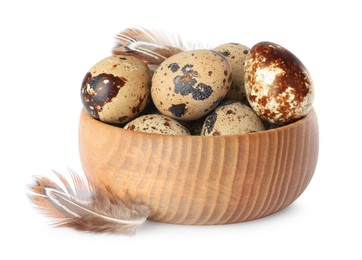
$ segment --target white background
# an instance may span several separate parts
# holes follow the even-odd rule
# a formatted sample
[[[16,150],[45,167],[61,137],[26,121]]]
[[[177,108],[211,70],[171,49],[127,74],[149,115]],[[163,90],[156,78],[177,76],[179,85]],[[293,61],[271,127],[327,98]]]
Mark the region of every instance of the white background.
[[[0,144],[0,161],[1,185],[0,189],[1,229],[0,259],[132,259],[137,258],[162,259],[331,259],[362,259],[362,225],[361,202],[362,196],[361,139],[362,66],[361,13],[356,1],[214,1],[138,1],[134,0],[116,1],[41,1],[1,1],[0,6],[0,107],[1,111]],[[84,233],[71,230],[49,227],[48,221],[34,210],[25,195],[25,186],[31,182],[31,176],[48,174],[51,169],[65,171],[68,166],[81,171],[78,155],[77,132],[81,103],[79,95],[80,85],[84,75],[92,65],[109,54],[115,33],[127,27],[137,25],[180,32],[185,38],[217,45],[228,42],[238,42],[250,46],[263,40],[279,43],[297,55],[309,69],[316,87],[315,108],[319,117],[320,131],[320,155],[315,175],[304,194],[288,208],[269,217],[246,223],[218,226],[185,226],[148,222],[133,237]]]

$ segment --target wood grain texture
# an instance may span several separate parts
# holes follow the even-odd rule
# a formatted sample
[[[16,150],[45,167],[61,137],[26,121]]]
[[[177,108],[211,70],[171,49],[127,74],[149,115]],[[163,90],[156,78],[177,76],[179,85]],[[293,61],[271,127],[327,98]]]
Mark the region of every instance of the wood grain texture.
[[[172,136],[140,133],[108,125],[95,120],[82,111],[80,120],[79,133],[80,158],[85,173],[99,185],[108,185],[121,196],[130,196],[134,201],[145,203],[153,210],[149,219],[162,222],[185,224],[198,224],[203,225],[232,223],[246,221],[266,216],[286,207],[299,197],[308,185],[313,175],[318,158],[319,138],[316,113],[313,109],[306,117],[292,124],[272,130],[243,135],[210,137],[194,136]]]

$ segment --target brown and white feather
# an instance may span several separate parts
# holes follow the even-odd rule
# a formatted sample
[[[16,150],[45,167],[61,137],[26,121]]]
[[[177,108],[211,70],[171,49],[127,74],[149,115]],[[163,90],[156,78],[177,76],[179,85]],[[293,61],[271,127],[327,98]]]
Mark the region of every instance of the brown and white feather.
[[[166,59],[178,53],[186,50],[182,41],[179,35],[162,32],[143,28],[129,28],[124,30],[117,34],[115,38],[116,42],[115,46],[112,50],[112,53],[118,55],[131,55],[141,59],[146,63],[149,64],[159,65],[161,63]]]
[[[54,181],[46,177],[34,177],[34,184],[30,186],[30,190],[28,195],[37,208],[48,216],[54,219],[54,224],[57,226],[71,227],[80,230],[92,232],[109,232],[129,234],[134,234],[136,228],[144,222],[150,214],[150,210],[147,206],[140,204],[136,204],[126,198],[121,198],[107,187],[101,189],[92,184],[92,182],[85,178],[70,170],[70,174],[72,181],[72,186],[63,175],[54,172],[64,187],[64,189]]]

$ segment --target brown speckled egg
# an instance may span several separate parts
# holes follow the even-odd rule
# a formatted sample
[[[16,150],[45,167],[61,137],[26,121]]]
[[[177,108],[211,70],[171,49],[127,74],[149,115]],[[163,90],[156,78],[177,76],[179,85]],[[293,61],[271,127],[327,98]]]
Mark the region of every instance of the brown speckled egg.
[[[202,129],[201,134],[208,136],[231,135],[243,134],[261,131],[265,129],[263,124],[260,119],[251,108],[240,102],[237,101],[233,102],[228,102],[217,107],[212,113],[207,116]]]
[[[228,44],[223,44],[219,46],[214,49],[224,55],[228,60],[232,68],[232,82],[229,90],[224,99],[236,100],[246,103],[246,98],[244,82],[244,74],[245,60],[248,53],[250,49],[246,46],[241,44],[235,43],[226,43]]]
[[[252,47],[248,55],[245,65],[245,84],[248,101],[253,109],[260,117],[269,122],[274,124],[281,125],[291,122],[306,115],[311,110],[314,95],[314,91],[312,81],[306,68],[296,56],[284,48],[274,43],[268,42],[261,42]]]
[[[231,67],[226,58],[218,52],[210,50],[193,50],[179,53],[165,60],[155,71],[152,81],[151,95],[154,103],[158,110],[163,114],[179,120],[194,120],[202,117],[215,108],[224,97],[229,89],[232,80]]]
[[[116,124],[120,124],[128,122],[140,114],[144,108],[150,95],[151,74],[149,68],[140,60],[134,57],[119,55],[113,55],[100,61],[91,68],[84,78],[81,89],[81,96],[84,108],[87,113],[97,119],[107,123]]]
[[[151,114],[147,115],[141,116],[128,123],[124,128],[129,130],[142,132],[149,133],[163,134],[170,135],[190,135],[189,131],[183,126],[175,120],[171,118],[162,115],[156,114]]]

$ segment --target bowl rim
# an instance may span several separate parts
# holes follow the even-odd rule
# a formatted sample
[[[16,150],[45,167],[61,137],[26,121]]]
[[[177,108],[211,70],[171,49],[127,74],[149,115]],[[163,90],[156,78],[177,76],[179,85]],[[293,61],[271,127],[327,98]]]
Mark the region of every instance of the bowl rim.
[[[111,129],[116,131],[123,132],[127,134],[131,134],[135,136],[139,135],[140,136],[146,136],[158,138],[169,138],[176,139],[180,138],[184,139],[187,138],[198,139],[202,138],[203,139],[228,138],[232,138],[244,136],[249,136],[262,135],[266,133],[272,133],[282,131],[288,128],[292,128],[297,127],[302,124],[306,121],[311,119],[314,115],[315,118],[316,114],[315,110],[313,106],[307,114],[307,115],[289,124],[284,125],[274,128],[256,132],[241,134],[228,135],[214,136],[190,135],[173,135],[167,134],[149,133],[129,130],[122,127],[106,123],[96,119],[91,116],[82,108],[81,115],[81,120],[86,117],[97,125]]]

